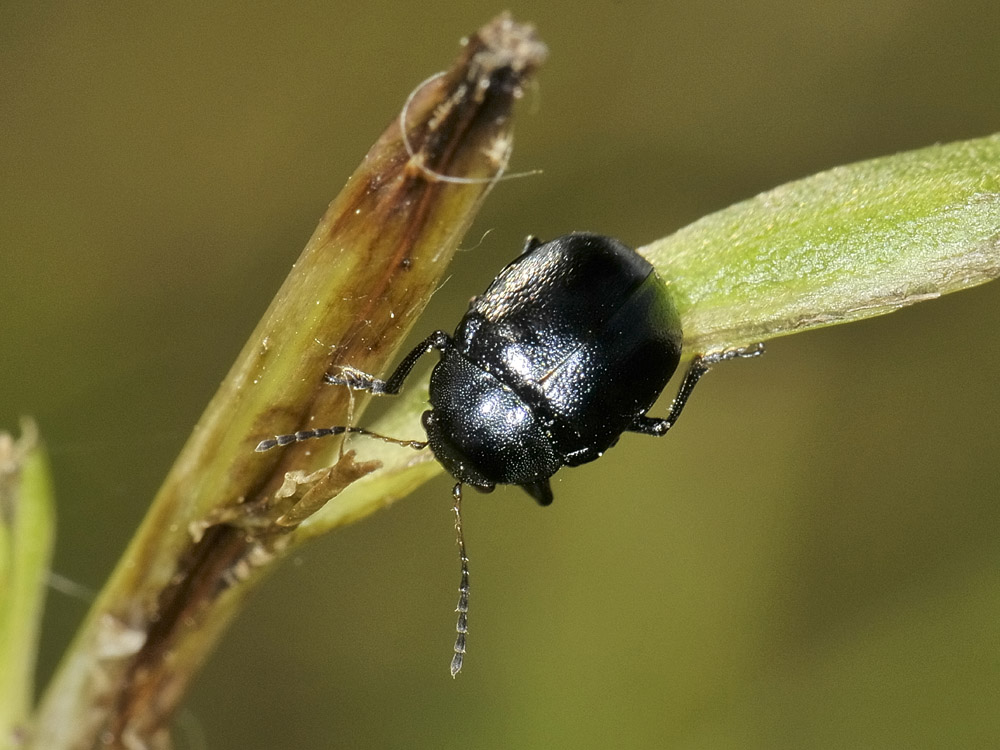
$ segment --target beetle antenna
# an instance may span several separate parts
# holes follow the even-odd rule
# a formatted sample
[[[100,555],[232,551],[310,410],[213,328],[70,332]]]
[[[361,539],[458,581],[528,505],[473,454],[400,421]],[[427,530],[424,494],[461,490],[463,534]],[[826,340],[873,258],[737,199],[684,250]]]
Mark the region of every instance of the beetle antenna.
[[[287,434],[277,435],[273,438],[262,440],[255,448],[255,452],[263,452],[279,446],[286,446],[294,443],[312,439],[349,433],[366,435],[387,442],[418,450],[424,449],[428,445],[427,441],[403,440],[386,436],[357,427],[345,426],[334,426],[334,427],[305,430]]]
[[[500,181],[542,174],[542,170],[533,170],[505,175],[504,172],[513,148],[513,142],[510,136],[498,137],[488,150],[487,156],[497,164],[497,173],[491,178],[471,178],[445,175],[430,168],[419,158],[409,139],[407,131],[408,125],[407,121],[409,108],[414,98],[421,89],[433,81],[445,75],[439,71],[418,84],[409,95],[400,112],[400,134],[402,143],[411,161],[432,181],[461,184],[494,184]]]
[[[454,679],[462,669],[466,646],[469,593],[470,589],[468,560],[462,527],[461,516],[462,483],[458,482],[453,489],[456,539],[459,550],[461,565],[461,576],[459,588],[459,596],[456,610],[458,614],[456,626],[456,639],[450,669],[451,675]]]

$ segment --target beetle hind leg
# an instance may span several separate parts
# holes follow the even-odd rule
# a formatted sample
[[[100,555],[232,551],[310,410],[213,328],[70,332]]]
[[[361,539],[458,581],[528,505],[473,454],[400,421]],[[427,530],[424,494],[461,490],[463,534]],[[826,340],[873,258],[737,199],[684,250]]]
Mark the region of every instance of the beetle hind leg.
[[[644,415],[639,415],[627,430],[654,436],[660,436],[666,433],[677,421],[695,386],[704,375],[717,363],[736,358],[753,358],[761,355],[765,349],[762,342],[750,346],[720,351],[694,357],[686,373],[666,418],[655,418]]]

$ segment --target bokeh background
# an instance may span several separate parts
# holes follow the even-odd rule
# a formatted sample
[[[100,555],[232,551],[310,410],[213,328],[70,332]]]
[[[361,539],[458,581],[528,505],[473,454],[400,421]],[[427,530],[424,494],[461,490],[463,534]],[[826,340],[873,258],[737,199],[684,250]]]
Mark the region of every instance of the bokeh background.
[[[874,320],[776,340],[762,359],[722,366],[701,385],[679,428],[663,441],[627,436],[604,460],[558,475],[555,505],[541,510],[517,489],[468,498],[465,517],[474,584],[468,666],[456,682],[448,677],[457,571],[447,479],[440,478],[392,508],[309,546],[266,581],[199,679],[176,726],[177,748],[717,748],[984,747],[1000,745],[1000,577],[998,439],[1000,285],[992,284]],[[0,7],[0,423],[10,430],[22,413],[36,416],[52,455],[60,514],[56,571],[93,590],[107,577],[179,448],[330,200],[413,87],[458,54],[458,41],[504,7],[477,0],[462,3],[212,2],[76,4],[6,1]],[[511,2],[515,18],[535,21],[552,54],[521,110],[513,169],[545,172],[495,189],[418,332],[453,326],[468,301],[520,247],[523,237],[590,229],[642,245],[741,198],[837,164],[1000,131],[1000,3],[969,0],[847,0],[837,3]],[[88,605],[55,591],[48,600],[40,672],[47,679]]]

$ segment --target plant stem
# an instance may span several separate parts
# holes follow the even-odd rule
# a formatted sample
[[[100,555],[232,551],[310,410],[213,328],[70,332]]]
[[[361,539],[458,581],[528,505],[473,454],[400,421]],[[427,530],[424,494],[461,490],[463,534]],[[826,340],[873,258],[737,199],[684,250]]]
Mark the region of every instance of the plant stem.
[[[0,749],[20,747],[25,733],[33,694],[33,679],[41,616],[47,585],[55,526],[52,492],[47,459],[40,445],[34,424],[25,420],[20,441],[0,432]]]
[[[334,447],[303,444],[264,453],[253,452],[261,438],[310,426],[345,424],[351,405],[347,389],[323,385],[323,375],[335,364],[346,364],[381,373],[445,271],[451,257],[486,194],[506,164],[511,136],[513,103],[547,52],[530,27],[515,24],[504,14],[470,37],[452,69],[420,86],[335,199],[183,449],[137,533],[79,631],[44,698],[34,726],[34,746],[39,749],[169,747],[168,723],[195,674],[254,586],[290,546],[307,537],[279,519],[309,495],[307,507],[318,506],[358,478],[378,468],[378,462],[356,462],[351,452],[337,458]],[[378,497],[367,504],[368,513],[384,504]]]

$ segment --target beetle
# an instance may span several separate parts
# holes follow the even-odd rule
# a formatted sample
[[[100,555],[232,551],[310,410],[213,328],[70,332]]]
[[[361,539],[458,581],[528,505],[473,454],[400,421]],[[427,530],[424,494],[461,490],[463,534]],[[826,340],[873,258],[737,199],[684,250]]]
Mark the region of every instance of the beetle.
[[[683,338],[680,317],[666,285],[646,259],[617,239],[579,231],[544,243],[529,236],[521,255],[506,266],[482,295],[474,297],[453,335],[437,329],[408,353],[386,381],[347,366],[325,382],[386,395],[397,394],[420,357],[436,349],[441,355],[430,376],[429,409],[421,415],[427,441],[404,441],[345,426],[305,430],[261,441],[256,451],[329,435],[356,432],[420,449],[429,446],[437,460],[458,481],[453,490],[462,569],[457,643],[452,668],[453,677],[460,670],[465,647],[468,571],[460,517],[461,487],[465,484],[489,493],[498,484],[518,485],[544,507],[553,501],[550,479],[562,466],[575,466],[597,459],[628,431],[661,437],[675,424],[695,385],[714,363],[727,359],[760,355],[761,345],[694,356],[666,418],[653,418],[647,414],[680,364]]]

